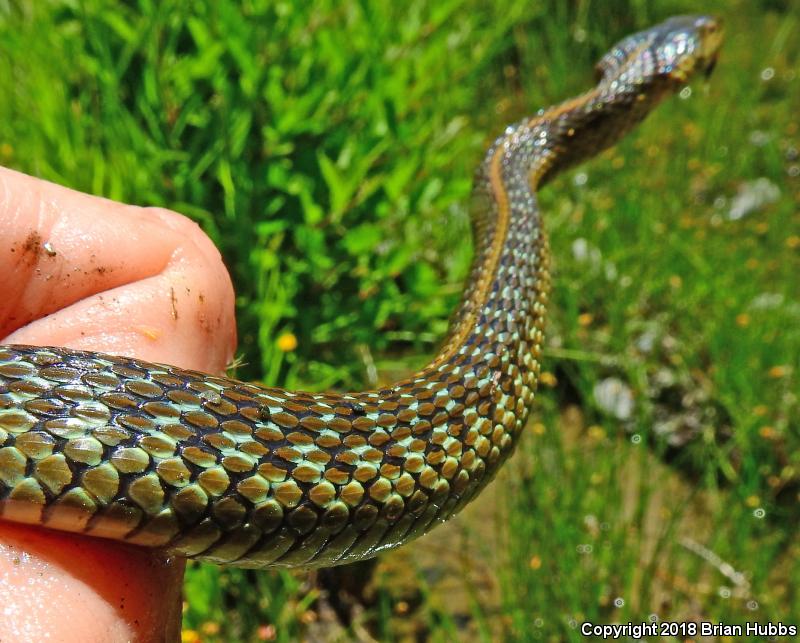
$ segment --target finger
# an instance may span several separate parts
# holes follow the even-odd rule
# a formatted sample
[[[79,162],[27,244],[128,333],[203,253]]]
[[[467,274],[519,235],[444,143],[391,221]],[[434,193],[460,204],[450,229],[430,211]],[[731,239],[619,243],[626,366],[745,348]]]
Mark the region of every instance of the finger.
[[[0,335],[5,342],[57,345],[122,354],[212,372],[222,371],[232,355],[235,342],[232,287],[217,251],[194,223],[166,210],[136,208],[89,196],[0,168],[0,274],[9,276],[0,283]],[[0,619],[0,640],[95,640],[163,640],[166,631],[172,637],[180,624],[179,594],[183,563],[163,560],[155,552],[105,541],[0,522],[0,589],[6,613],[19,615],[16,619]]]
[[[158,208],[136,208],[83,194],[0,167],[0,274],[7,275],[0,287],[0,336],[4,342],[63,346],[114,353],[216,373],[222,371],[235,351],[235,329],[232,285],[217,250],[196,224],[177,214]]]
[[[5,523],[0,532],[0,594],[3,598],[3,617],[0,621],[0,641],[59,641],[65,643],[101,643],[123,641],[175,641],[179,638],[181,610],[181,584],[184,568],[183,561],[169,560],[162,555],[141,548],[21,525]]]

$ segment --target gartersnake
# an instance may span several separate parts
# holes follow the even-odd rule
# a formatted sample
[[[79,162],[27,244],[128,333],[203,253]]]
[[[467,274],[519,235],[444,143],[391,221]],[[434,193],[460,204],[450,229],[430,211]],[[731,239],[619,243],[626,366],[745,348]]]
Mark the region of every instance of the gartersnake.
[[[491,146],[477,175],[473,216],[476,256],[462,303],[442,350],[428,366],[409,378],[380,390],[339,395],[292,392],[130,359],[50,347],[0,346],[0,516],[5,519],[165,549],[175,554],[220,563],[250,567],[333,565],[366,557],[419,536],[463,507],[490,479],[512,451],[527,418],[538,380],[549,282],[547,241],[537,209],[535,190],[561,170],[613,144],[665,96],[686,82],[692,73],[711,71],[721,39],[717,21],[706,17],[678,17],[624,39],[598,62],[599,82],[593,90],[509,127]]]

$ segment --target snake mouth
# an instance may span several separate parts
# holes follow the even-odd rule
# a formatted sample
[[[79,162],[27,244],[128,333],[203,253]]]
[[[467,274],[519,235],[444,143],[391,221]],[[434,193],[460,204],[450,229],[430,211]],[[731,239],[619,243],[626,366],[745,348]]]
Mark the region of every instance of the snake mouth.
[[[714,57],[706,67],[704,71],[704,76],[706,80],[710,78],[716,66],[719,57],[715,55]]]
[[[703,73],[706,78],[710,77],[717,64],[722,42],[724,37],[724,30],[722,20],[719,18],[707,16],[703,16],[697,19],[696,26],[699,34],[700,50],[699,54],[700,66],[703,67]]]

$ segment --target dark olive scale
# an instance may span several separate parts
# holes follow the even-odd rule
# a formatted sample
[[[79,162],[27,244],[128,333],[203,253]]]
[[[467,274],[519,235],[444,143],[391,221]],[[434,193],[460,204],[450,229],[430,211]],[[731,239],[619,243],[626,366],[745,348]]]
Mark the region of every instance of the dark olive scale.
[[[513,449],[526,420],[539,376],[545,312],[550,279],[547,240],[540,222],[535,190],[559,171],[611,145],[694,71],[712,68],[720,38],[716,23],[710,18],[682,16],[625,39],[599,62],[600,81],[592,91],[508,127],[490,148],[476,178],[473,219],[476,255],[462,303],[441,352],[422,371],[385,389],[341,395],[285,391],[128,358],[57,348],[0,345],[0,514],[2,518],[162,548],[178,555],[245,567],[333,565],[362,558],[413,539],[459,510],[490,480]]]

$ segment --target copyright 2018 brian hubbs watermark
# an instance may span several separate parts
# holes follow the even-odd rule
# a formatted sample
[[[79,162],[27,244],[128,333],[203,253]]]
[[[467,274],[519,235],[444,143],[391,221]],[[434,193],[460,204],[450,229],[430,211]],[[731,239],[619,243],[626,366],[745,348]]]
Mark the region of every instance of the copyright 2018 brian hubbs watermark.
[[[718,623],[702,621],[675,622],[675,621],[627,623],[619,624],[599,624],[586,621],[580,625],[581,635],[612,640],[625,637],[637,640],[647,637],[683,637],[706,636],[729,636],[733,637],[752,636],[775,637],[796,637],[798,633],[798,625],[779,622],[748,622],[737,624]]]

